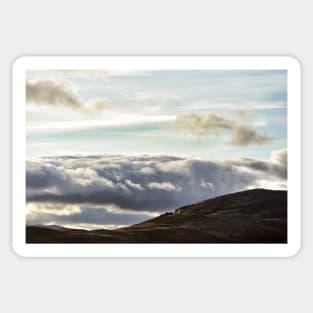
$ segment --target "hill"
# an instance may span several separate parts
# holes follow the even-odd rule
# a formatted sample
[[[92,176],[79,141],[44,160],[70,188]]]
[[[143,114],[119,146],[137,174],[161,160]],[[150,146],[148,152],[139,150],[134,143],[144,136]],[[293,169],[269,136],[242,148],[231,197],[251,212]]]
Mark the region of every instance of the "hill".
[[[260,189],[254,189],[226,195],[182,207],[141,223],[126,227],[113,230],[100,229],[91,231],[65,228],[54,228],[30,226],[26,226],[26,243],[33,243],[287,243],[287,191],[279,191]]]

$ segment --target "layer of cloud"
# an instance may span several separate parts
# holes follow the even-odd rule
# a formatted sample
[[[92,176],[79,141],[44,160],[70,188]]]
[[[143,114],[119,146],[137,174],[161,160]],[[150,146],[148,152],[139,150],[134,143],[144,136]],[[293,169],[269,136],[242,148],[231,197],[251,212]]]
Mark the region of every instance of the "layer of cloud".
[[[244,188],[253,181],[254,177],[246,173],[242,173],[232,166],[209,161],[195,160],[164,156],[156,157],[130,157],[124,156],[98,157],[63,157],[48,159],[42,162],[27,162],[27,201],[70,203],[89,203],[105,205],[113,204],[124,209],[153,211],[166,210],[182,205],[234,190]],[[213,184],[215,190],[205,188],[203,182],[209,182]],[[141,170],[149,168],[151,173],[146,174]]]
[[[69,81],[63,80],[28,80],[26,83],[26,101],[31,104],[39,105],[43,105],[60,106],[68,107],[74,110],[79,110],[86,113],[96,113],[100,112],[105,109],[107,109],[110,105],[109,101],[105,99],[93,99],[90,101],[85,103],[80,100],[78,96],[75,92],[73,85]]]
[[[216,114],[209,113],[200,115],[198,114],[190,114],[178,116],[174,124],[174,130],[188,135],[201,136],[206,136],[215,138],[219,132],[225,130],[229,132],[230,136],[229,142],[233,145],[242,146],[264,144],[273,140],[273,138],[267,135],[258,133],[251,125],[247,124],[248,120],[247,118],[242,118],[241,123],[230,119],[228,119]]]
[[[27,200],[29,204],[36,205],[43,210],[39,220],[67,223],[94,223],[113,224],[122,221],[116,219],[124,217],[110,216],[105,208],[114,208],[109,212],[127,214],[131,212],[141,215],[148,212],[156,214],[174,209],[184,205],[197,202],[220,195],[256,187],[286,188],[287,166],[287,151],[283,150],[272,154],[272,159],[264,161],[248,158],[224,161],[214,161],[190,159],[171,156],[121,156],[117,155],[95,156],[71,156],[49,157],[27,162],[26,182],[27,186]],[[64,213],[59,213],[73,205],[80,210]],[[135,220],[124,216],[126,224],[130,224]]]

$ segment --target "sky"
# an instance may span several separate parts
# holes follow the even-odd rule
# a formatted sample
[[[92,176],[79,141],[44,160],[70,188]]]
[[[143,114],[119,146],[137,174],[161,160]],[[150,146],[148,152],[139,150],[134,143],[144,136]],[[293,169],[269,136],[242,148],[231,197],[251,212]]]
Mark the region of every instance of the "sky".
[[[27,72],[26,93],[27,173],[27,224],[56,224],[65,226],[91,229],[96,228],[113,228],[133,224],[185,205],[223,194],[256,187],[279,189],[287,189],[287,71],[275,70],[179,70],[145,71],[45,70]]]

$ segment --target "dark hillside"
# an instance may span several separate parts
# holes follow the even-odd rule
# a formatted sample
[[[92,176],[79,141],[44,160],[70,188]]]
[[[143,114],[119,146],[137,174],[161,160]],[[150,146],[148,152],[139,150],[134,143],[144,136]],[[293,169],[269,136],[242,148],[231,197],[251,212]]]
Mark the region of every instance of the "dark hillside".
[[[26,230],[26,243],[287,243],[287,191],[277,191],[261,189],[255,189],[226,195],[182,207],[153,219],[148,220],[142,223],[114,230],[96,230],[90,231],[61,228],[55,229],[44,227],[28,226]]]

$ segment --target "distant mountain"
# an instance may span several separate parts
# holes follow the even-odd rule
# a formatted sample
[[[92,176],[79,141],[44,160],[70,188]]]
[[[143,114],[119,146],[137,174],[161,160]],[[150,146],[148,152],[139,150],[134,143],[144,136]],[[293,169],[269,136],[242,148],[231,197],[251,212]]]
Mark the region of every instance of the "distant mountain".
[[[90,231],[64,228],[56,229],[34,226],[26,226],[26,243],[287,243],[287,191],[277,191],[261,189],[254,189],[226,195],[182,207],[144,222],[127,227],[114,230],[94,230]]]
[[[63,227],[58,225],[46,224],[36,224],[32,225],[27,226],[29,227],[45,228],[56,230],[66,229]]]

